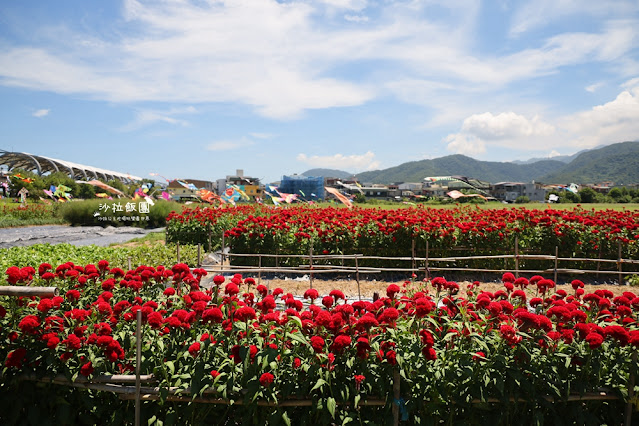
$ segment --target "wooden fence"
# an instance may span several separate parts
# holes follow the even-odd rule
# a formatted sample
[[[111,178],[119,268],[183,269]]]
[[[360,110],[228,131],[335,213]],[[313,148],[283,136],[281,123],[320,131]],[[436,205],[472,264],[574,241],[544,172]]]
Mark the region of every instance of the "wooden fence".
[[[135,400],[135,425],[140,426],[140,406],[142,401],[154,401],[160,399],[161,388],[152,386],[142,386],[142,384],[152,384],[157,381],[152,374],[142,376],[140,371],[142,351],[141,347],[142,337],[142,311],[138,310],[136,314],[136,322],[135,345],[136,350],[135,367],[135,375],[102,375],[89,380],[85,378],[78,377],[73,381],[62,375],[54,377],[39,377],[34,374],[25,374],[17,378],[21,380],[32,381],[116,393],[121,400]],[[195,396],[190,389],[170,387],[165,400],[178,402],[235,405],[243,405],[243,400],[234,401],[224,398],[219,398],[214,391],[205,391],[202,396]],[[581,394],[572,394],[567,397],[566,402],[576,402],[618,400],[623,399],[613,393],[612,389],[602,389],[597,392],[593,392]],[[395,367],[393,377],[393,399],[392,403],[393,425],[399,425],[400,418],[401,380],[399,369]],[[276,407],[312,407],[315,403],[311,398],[299,399],[292,398],[276,402],[266,401],[257,401],[257,406]],[[624,415],[624,425],[628,426],[632,425],[632,416],[634,404],[636,399],[634,395],[635,375],[631,370],[628,393],[628,399]],[[11,291],[2,294],[16,297],[33,295],[32,288],[21,286],[3,286]],[[383,406],[389,404],[389,394],[384,398],[368,398],[357,405],[365,406]],[[500,398],[484,398],[471,400],[470,404],[503,403]],[[58,289],[54,287],[40,287],[39,292],[49,295],[58,294]],[[531,401],[524,398],[510,398],[510,403],[525,403]],[[635,366],[637,362],[637,350],[632,353],[632,362]],[[540,396],[548,402],[554,402],[555,398],[551,396]],[[338,401],[337,405],[352,405],[349,401]]]

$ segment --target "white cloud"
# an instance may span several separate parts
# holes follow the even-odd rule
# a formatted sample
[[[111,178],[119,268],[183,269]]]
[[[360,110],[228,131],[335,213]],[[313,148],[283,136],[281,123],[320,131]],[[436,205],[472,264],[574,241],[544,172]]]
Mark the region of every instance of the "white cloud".
[[[494,141],[518,139],[535,136],[551,136],[555,131],[554,126],[544,122],[537,116],[530,119],[512,112],[502,113],[495,115],[487,111],[486,113],[473,115],[465,119],[461,129],[463,133],[471,134],[483,140]]]
[[[50,111],[50,109],[40,109],[36,111],[31,115],[34,117],[40,118],[49,115]]]
[[[570,0],[536,0],[532,2],[524,2],[522,7],[517,10],[513,16],[511,24],[510,35],[515,36],[539,28],[570,16],[581,16],[588,15],[601,18],[611,16],[631,14],[636,12],[636,2],[629,0],[608,0],[600,2],[594,1]]]
[[[242,138],[238,140],[223,140],[215,141],[210,143],[206,146],[206,150],[213,151],[226,151],[235,150],[249,146],[254,145],[254,142],[246,138]]]
[[[639,140],[639,81],[634,81],[635,87],[630,86],[631,81],[623,85],[627,90],[622,91],[614,100],[577,113],[555,118],[552,122],[545,121],[538,116],[530,118],[512,112],[493,114],[489,112],[471,115],[465,119],[459,132],[449,135],[443,140],[449,151],[468,155],[485,153],[489,147],[500,147],[526,151],[551,150],[549,156],[560,155],[558,149],[563,148],[564,152],[572,148],[584,149],[618,142]]]
[[[188,121],[173,117],[177,115],[192,114],[198,112],[195,108],[191,106],[187,107],[179,108],[173,108],[165,111],[149,110],[140,110],[136,111],[134,120],[120,129],[122,131],[133,131],[157,123],[162,123],[186,127],[189,125]]]
[[[256,139],[271,139],[275,137],[276,135],[268,133],[267,133],[254,132],[250,133],[250,136]]]
[[[472,156],[484,153],[486,150],[486,146],[483,141],[475,136],[461,133],[448,135],[444,140],[447,144],[447,149],[456,154],[461,154],[469,156]]]
[[[349,155],[337,154],[330,156],[319,156],[315,155],[310,157],[302,153],[297,156],[298,161],[314,167],[339,169],[349,171],[356,171],[373,170],[379,168],[380,162],[375,160],[375,154],[369,151],[361,155]]]
[[[369,20],[368,16],[362,15],[344,15],[344,18],[346,21],[359,23],[364,22],[368,22]]]
[[[622,92],[612,101],[596,106],[589,110],[564,117],[560,119],[558,125],[572,133],[570,145],[582,148],[591,148],[601,144],[639,140],[639,85]]]
[[[599,89],[604,86],[604,84],[603,82],[599,82],[585,87],[585,90],[591,93],[593,93],[597,91]]]
[[[557,157],[562,155],[561,153],[555,150],[551,150],[551,152],[546,156],[549,158]]]
[[[392,92],[402,101],[430,106],[441,118],[449,114],[440,107],[452,94],[463,100],[467,95],[491,93],[514,82],[555,73],[563,67],[594,62],[614,62],[615,66],[624,62],[625,73],[633,67],[629,53],[638,43],[638,25],[629,19],[615,21],[588,33],[562,33],[531,43],[524,49],[512,48],[486,53],[476,49],[482,6],[477,1],[419,2],[368,2],[364,0],[334,0],[281,2],[273,0],[244,0],[203,2],[194,0],[168,1],[124,0],[123,19],[115,23],[109,38],[98,32],[80,32],[64,28],[64,37],[52,37],[52,28],[39,29],[33,39],[47,40],[43,45],[5,44],[0,48],[0,84],[67,94],[77,94],[111,102],[236,103],[249,106],[263,116],[279,119],[297,118],[308,110],[361,105]],[[577,1],[539,0],[544,6],[565,16],[576,12]],[[585,5],[585,12],[594,15],[602,10],[610,17],[625,11],[626,2],[614,2],[615,7]],[[526,30],[535,26],[535,22],[523,21],[525,6],[518,13],[513,26]],[[363,21],[370,17],[367,25],[353,25],[347,21]],[[148,117],[160,122],[162,117]]]

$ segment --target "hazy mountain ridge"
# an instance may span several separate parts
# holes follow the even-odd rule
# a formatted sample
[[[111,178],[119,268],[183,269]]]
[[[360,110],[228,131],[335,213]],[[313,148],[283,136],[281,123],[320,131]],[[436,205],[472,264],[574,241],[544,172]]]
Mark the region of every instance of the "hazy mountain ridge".
[[[386,184],[402,182],[421,182],[425,177],[459,175],[494,183],[505,181],[516,182],[536,182],[565,184],[572,183],[584,184],[611,181],[617,184],[639,183],[639,142],[621,142],[589,150],[583,150],[571,156],[571,161],[567,163],[554,159],[541,159],[532,163],[496,162],[478,160],[459,154],[451,155],[434,159],[407,162],[391,168],[360,173],[355,175],[360,182]],[[346,179],[354,175],[344,171],[328,169],[312,169],[302,174],[306,176],[320,176]]]

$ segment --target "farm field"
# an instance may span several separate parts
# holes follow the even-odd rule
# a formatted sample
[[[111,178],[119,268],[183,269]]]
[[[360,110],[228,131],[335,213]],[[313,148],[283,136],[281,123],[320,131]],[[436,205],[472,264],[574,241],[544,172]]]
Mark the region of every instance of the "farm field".
[[[484,424],[512,424],[533,419],[540,424],[562,418],[568,423],[621,424],[637,390],[637,351],[639,347],[639,291],[633,286],[589,285],[574,278],[555,283],[550,276],[527,274],[517,279],[510,271],[489,282],[445,279],[446,274],[433,274],[430,280],[361,281],[359,291],[354,279],[327,280],[289,279],[262,279],[250,274],[208,272],[195,266],[194,246],[181,242],[182,263],[176,263],[176,246],[164,242],[161,234],[113,247],[37,246],[4,250],[4,283],[21,287],[56,286],[60,295],[26,297],[0,296],[0,360],[4,361],[0,383],[0,423],[23,424],[25,418],[49,418],[54,423],[133,424],[137,392],[133,382],[137,365],[146,381],[140,389],[140,418],[150,424],[211,424],[223,417],[228,424],[255,422],[263,424],[397,424],[400,418],[414,423],[441,422]],[[208,230],[202,224],[223,230],[227,247],[243,251],[260,241],[270,245],[256,247],[263,253],[295,248],[304,253],[317,241],[316,254],[359,243],[353,236],[368,234],[369,249],[394,254],[410,251],[415,229],[444,246],[461,240],[494,252],[515,241],[552,246],[561,243],[574,254],[587,255],[595,244],[636,259],[637,224],[634,211],[594,212],[582,209],[531,211],[525,209],[481,211],[472,206],[447,211],[409,208],[396,213],[328,208],[256,210],[243,206],[236,209],[197,209],[171,215],[165,238]],[[269,229],[274,239],[250,237]],[[113,375],[124,376],[128,383],[111,382]],[[141,339],[136,338],[138,312],[141,323]],[[15,402],[15,393],[27,396]],[[480,227],[489,238],[480,238]]]

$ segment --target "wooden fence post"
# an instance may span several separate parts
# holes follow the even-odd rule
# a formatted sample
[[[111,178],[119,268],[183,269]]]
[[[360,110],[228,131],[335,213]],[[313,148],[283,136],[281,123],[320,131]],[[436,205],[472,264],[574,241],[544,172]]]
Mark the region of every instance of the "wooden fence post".
[[[557,279],[558,271],[557,272],[558,266],[558,246],[556,246],[555,249],[554,271],[554,282],[557,283]]]
[[[618,280],[618,285],[623,285],[622,263],[623,261],[622,256],[622,252],[621,243],[619,240],[618,245],[618,269],[619,273]]]
[[[425,276],[426,280],[429,280],[430,276],[429,271],[429,242],[427,239],[426,244],[426,248],[425,267]]]
[[[221,246],[221,269],[223,269],[225,261],[225,233],[226,232],[222,231]]]
[[[132,258],[129,256],[127,260],[127,264],[129,272],[131,269],[131,264]]]
[[[413,236],[412,240],[411,257],[411,262],[412,274],[415,274],[416,270],[415,272],[415,256],[415,239]]]
[[[312,273],[313,267],[313,243],[311,239],[311,242],[309,250],[309,267],[310,271],[309,276],[309,281],[310,287],[312,290],[313,286],[313,271]]]
[[[262,256],[263,255],[259,254],[258,259],[258,285],[261,284],[261,278],[262,260]]]
[[[631,367],[628,389],[628,402],[626,406],[625,412],[625,416],[624,425],[629,426],[632,424],[632,414],[634,403],[634,392],[635,380],[636,376],[635,371],[637,364],[637,350],[633,351],[631,359],[632,361],[630,365]]]
[[[393,372],[393,396],[394,398],[392,406],[393,424],[395,426],[399,425],[400,403],[401,405],[401,396],[400,377],[399,370],[396,366]]]
[[[516,234],[515,239],[515,277],[518,278],[519,278],[519,249],[518,244],[519,246],[518,237]]]
[[[176,263],[180,263],[180,246],[179,242],[176,242]]]
[[[201,265],[201,243],[198,243],[197,252],[197,266],[200,267]]]
[[[208,237],[207,235],[208,242],[207,251],[210,252],[212,251],[212,232],[210,224],[210,221],[208,224]]]
[[[358,300],[361,301],[361,293],[360,286],[359,271],[358,260],[358,256],[359,255],[355,254],[355,259],[356,275],[356,279],[358,290]]]
[[[140,375],[141,353],[141,330],[142,314],[142,310],[138,310],[136,314],[136,380],[135,403],[135,425],[138,426],[140,425],[140,392],[141,384]]]

